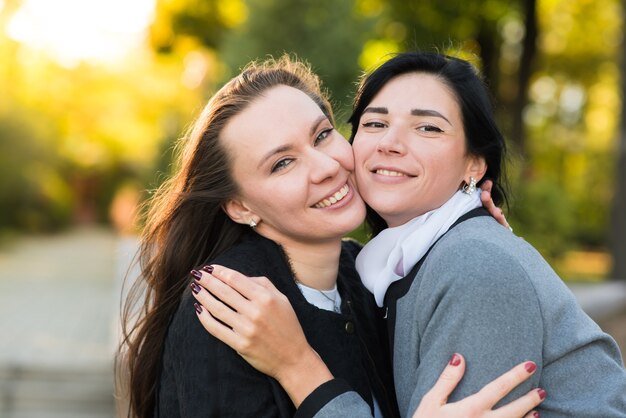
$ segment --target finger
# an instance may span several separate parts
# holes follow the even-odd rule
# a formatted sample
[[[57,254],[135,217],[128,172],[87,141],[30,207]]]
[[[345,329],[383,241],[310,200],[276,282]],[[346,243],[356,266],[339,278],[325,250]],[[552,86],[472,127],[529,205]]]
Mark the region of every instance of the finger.
[[[236,332],[245,326],[246,318],[241,316],[237,312],[206,290],[199,286],[195,282],[190,285],[192,289],[193,296],[206,311],[214,318],[231,328]],[[245,300],[240,295],[239,298]]]
[[[219,321],[212,316],[207,309],[203,308],[204,307],[197,303],[195,304],[196,313],[202,325],[209,333],[223,342],[238,352],[238,347],[240,346],[241,336],[239,335],[230,328]]]
[[[497,221],[503,226],[507,228],[512,232],[512,229],[505,216],[503,212],[500,208],[494,206],[494,210],[493,210],[492,214]]]
[[[233,289],[246,298],[250,299],[254,297],[262,286],[247,276],[242,274],[237,271],[217,264],[215,264],[208,266],[204,266],[202,270],[208,273],[212,276]]]
[[[216,296],[241,314],[249,318],[254,320],[260,312],[274,309],[277,303],[285,303],[290,304],[284,294],[280,292],[268,278],[264,277],[251,277],[245,276],[233,270],[227,269],[225,276],[216,267],[213,271],[212,277],[218,279],[213,275],[218,274],[223,278],[232,272],[235,274],[228,279],[228,283],[219,280],[210,280],[206,281],[208,290]],[[236,289],[230,286],[232,282]],[[243,296],[240,292],[244,292]]]
[[[481,389],[475,396],[480,403],[490,408],[505,396],[513,389],[521,383],[529,378],[536,370],[536,364],[531,361],[520,364],[491,382]],[[523,411],[526,412],[529,408]]]
[[[494,411],[492,416],[495,418],[502,418],[522,416],[532,418],[538,418],[540,414],[536,411],[528,411],[540,404],[545,399],[546,393],[543,389],[535,389],[518,399]]]
[[[460,354],[454,353],[435,384],[424,397],[429,402],[433,402],[438,405],[442,405],[446,403],[448,397],[457,385],[463,376],[465,369],[465,362],[463,357]]]
[[[490,213],[493,212],[496,207],[491,197],[491,195],[490,191],[484,190],[482,190],[480,196],[481,202],[483,205]]]
[[[489,193],[491,192],[493,184],[492,180],[485,180],[480,186],[481,190],[486,191]]]
[[[209,273],[205,267],[200,271],[195,270],[191,273],[197,283],[207,290],[217,298],[236,311],[243,313],[249,313],[249,306],[247,298],[227,284],[218,279],[212,274]],[[242,280],[249,281],[248,278],[233,270],[230,271],[237,274],[236,275],[244,277],[244,279],[237,277],[234,281],[240,281]],[[258,288],[255,296],[258,297],[263,288],[254,282],[253,285]]]
[[[495,218],[497,222],[506,227],[512,231],[512,230],[506,218],[503,213],[503,212],[500,208],[496,206],[491,197],[490,192],[482,190],[481,195],[481,201],[485,209],[487,209],[491,216]]]

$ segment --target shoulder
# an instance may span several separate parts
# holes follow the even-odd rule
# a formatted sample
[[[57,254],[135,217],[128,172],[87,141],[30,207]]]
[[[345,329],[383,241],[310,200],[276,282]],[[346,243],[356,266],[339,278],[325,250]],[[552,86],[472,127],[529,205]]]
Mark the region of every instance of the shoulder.
[[[267,270],[265,267],[271,265],[284,262],[277,244],[270,240],[255,234],[255,235],[245,237],[239,242],[218,256],[212,259],[207,260],[202,264],[218,264],[236,270],[245,275],[250,276],[265,275]]]
[[[166,339],[166,343],[174,342],[176,345],[183,344],[188,344],[191,350],[198,344],[198,340],[202,340],[202,344],[212,345],[215,340],[202,326],[196,314],[194,305],[195,301],[189,289],[185,289],[181,298],[179,305],[170,322]]]
[[[204,347],[209,350],[218,345],[218,341],[203,328],[196,314],[194,305],[196,301],[191,292],[189,287],[187,286],[181,295],[178,307],[171,318],[165,341],[179,346],[183,344],[189,345],[189,350],[193,351],[197,347]],[[199,268],[203,265],[210,264],[219,264],[250,276],[257,275],[259,270],[259,266],[263,265],[263,254],[254,245],[254,240],[244,239],[216,257],[205,261],[200,265],[193,268]],[[187,285],[191,283],[191,277],[187,277]]]
[[[541,282],[561,282],[560,280],[539,254],[524,240],[514,235],[507,229],[501,226],[491,218],[481,217],[467,220],[450,231],[436,244],[428,255],[419,273],[421,281],[420,288],[427,289],[426,294],[437,288],[442,294],[458,294],[471,303],[472,297],[486,298],[493,297],[509,299],[514,298],[524,298],[538,302],[537,286],[546,286]]]
[[[255,237],[245,237],[236,244],[213,259],[207,261],[223,265],[227,265],[231,268],[234,268],[238,265],[245,265],[258,261],[259,258],[263,258],[261,249],[263,248],[262,241]]]
[[[434,247],[424,263],[425,268],[446,270],[454,274],[462,274],[466,277],[474,278],[479,277],[486,280],[492,277],[501,278],[505,276],[510,280],[514,278],[530,278],[537,263],[549,267],[541,255],[523,239],[516,236],[491,218],[481,217],[465,221],[447,233]]]
[[[515,300],[523,300],[527,305],[527,309],[536,309],[543,317],[558,309],[569,311],[578,310],[574,297],[563,281],[539,253],[525,240],[516,236],[491,218],[481,217],[467,220],[448,232],[432,249],[417,276],[418,284],[415,289],[421,298],[444,297],[458,298],[457,303],[478,303],[477,299],[485,301],[492,299],[517,306]]]

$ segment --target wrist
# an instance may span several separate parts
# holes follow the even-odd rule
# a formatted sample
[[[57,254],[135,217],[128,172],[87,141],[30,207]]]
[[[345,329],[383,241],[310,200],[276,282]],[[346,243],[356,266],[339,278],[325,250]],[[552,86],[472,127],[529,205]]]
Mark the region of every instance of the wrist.
[[[297,409],[305,398],[321,385],[333,379],[334,377],[318,354],[310,347],[305,354],[300,357],[296,363],[284,368],[276,377],[278,381],[287,393]]]

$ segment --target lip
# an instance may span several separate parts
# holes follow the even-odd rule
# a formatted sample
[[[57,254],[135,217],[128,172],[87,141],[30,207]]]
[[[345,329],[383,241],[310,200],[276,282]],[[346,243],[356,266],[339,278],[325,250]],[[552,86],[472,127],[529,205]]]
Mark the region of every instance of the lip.
[[[315,209],[332,210],[341,208],[345,206],[351,202],[354,196],[354,190],[352,185],[348,181],[340,186],[310,207]],[[332,203],[330,199],[336,197],[334,196],[338,193],[342,194],[342,189],[343,191],[346,187],[345,194],[340,198],[342,199],[336,201],[336,203]],[[324,206],[320,207],[316,206],[324,202],[324,204],[331,203],[329,206]]]

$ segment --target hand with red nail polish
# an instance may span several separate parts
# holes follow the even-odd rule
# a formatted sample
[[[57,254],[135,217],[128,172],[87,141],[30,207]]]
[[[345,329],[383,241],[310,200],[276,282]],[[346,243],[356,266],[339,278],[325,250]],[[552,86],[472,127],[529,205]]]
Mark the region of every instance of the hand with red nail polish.
[[[462,378],[465,371],[465,362],[463,356],[455,352],[451,357],[448,364],[433,387],[423,397],[412,418],[510,418],[519,417],[530,418],[539,416],[537,411],[530,411],[545,399],[545,392],[541,389],[533,390],[518,399],[496,409],[491,408],[519,384],[529,378],[536,371],[536,363],[528,361],[519,365],[490,383],[477,393],[456,402],[448,403],[448,398]]]

